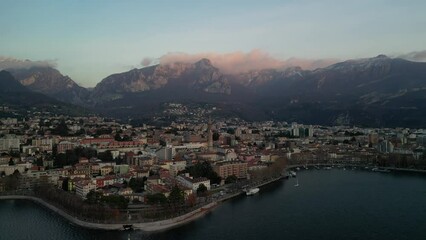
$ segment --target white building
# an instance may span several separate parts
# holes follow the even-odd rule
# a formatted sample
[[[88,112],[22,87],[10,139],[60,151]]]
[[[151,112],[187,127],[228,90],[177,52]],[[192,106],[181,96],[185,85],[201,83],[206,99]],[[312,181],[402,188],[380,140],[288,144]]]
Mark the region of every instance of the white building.
[[[206,186],[207,190],[210,190],[211,188],[210,184],[210,180],[206,178],[197,178],[195,179],[188,176],[181,176],[183,175],[176,177],[176,180],[184,186],[192,189],[194,192],[197,191],[197,190],[201,184],[205,184],[203,185]]]
[[[165,147],[163,147],[157,151],[156,152],[157,157],[161,160],[172,160],[172,159],[178,152],[197,151],[201,149],[201,148],[205,148],[207,147],[207,143],[201,142],[203,143],[186,143],[182,145],[178,145],[174,146],[172,145],[168,145]]]
[[[83,180],[81,181],[80,181],[75,184],[76,194],[77,195],[84,199],[86,199],[87,194],[92,190],[95,190],[96,192],[96,182],[91,180]]]
[[[0,151],[6,151],[15,150],[19,150],[20,148],[20,139],[18,138],[14,135],[10,134],[11,135],[6,135],[6,136],[0,139]]]

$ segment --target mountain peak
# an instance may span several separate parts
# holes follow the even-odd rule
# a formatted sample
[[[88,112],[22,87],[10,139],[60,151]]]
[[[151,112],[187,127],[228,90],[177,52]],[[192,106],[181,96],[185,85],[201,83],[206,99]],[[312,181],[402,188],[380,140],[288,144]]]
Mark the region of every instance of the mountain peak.
[[[387,55],[381,54],[378,55],[374,58],[379,59],[390,59]]]
[[[210,60],[206,58],[203,58],[201,59],[194,64],[197,68],[207,68],[212,67],[212,64]]]

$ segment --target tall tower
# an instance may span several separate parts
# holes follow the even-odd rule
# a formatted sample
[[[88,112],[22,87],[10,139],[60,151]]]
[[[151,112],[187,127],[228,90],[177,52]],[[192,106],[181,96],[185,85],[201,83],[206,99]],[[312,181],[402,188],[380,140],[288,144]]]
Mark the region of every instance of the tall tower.
[[[207,127],[208,137],[208,150],[209,152],[213,151],[213,139],[212,126],[211,117],[209,117],[208,128]]]

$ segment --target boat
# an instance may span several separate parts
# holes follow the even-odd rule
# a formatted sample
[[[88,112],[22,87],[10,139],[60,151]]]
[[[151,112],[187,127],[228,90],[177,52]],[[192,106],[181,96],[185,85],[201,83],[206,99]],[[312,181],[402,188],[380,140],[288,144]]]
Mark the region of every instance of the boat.
[[[291,171],[289,172],[290,176],[291,177],[296,177],[296,172],[295,171]]]
[[[259,192],[261,190],[258,188],[251,188],[247,190],[246,191],[246,195],[249,196],[253,195]]]
[[[133,230],[133,225],[131,224],[125,224],[124,226],[123,224],[123,229],[126,230]]]
[[[329,165],[328,167],[324,167],[325,170],[331,170],[332,169]]]
[[[296,170],[299,171],[300,171],[300,167],[297,167]]]
[[[377,168],[373,168],[372,171],[377,172],[387,173],[392,172],[388,169],[379,168],[375,167]]]
[[[295,180],[297,180],[295,185],[293,186],[298,187],[299,185],[298,179]]]

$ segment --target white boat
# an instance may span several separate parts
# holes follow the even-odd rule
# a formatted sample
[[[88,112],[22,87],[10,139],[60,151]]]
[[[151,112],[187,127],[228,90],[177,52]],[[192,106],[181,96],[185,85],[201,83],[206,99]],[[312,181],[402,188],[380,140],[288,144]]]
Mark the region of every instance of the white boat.
[[[388,169],[379,168],[375,167],[377,168],[373,168],[372,171],[386,173],[392,172]]]
[[[258,188],[253,188],[246,190],[246,195],[248,196],[253,195],[259,192],[261,190]]]
[[[299,171],[300,171],[300,167],[297,167],[296,170]]]
[[[296,172],[295,171],[291,171],[289,172],[290,176],[291,177],[296,177]]]
[[[299,185],[298,180],[297,178],[296,184],[293,186],[298,187]]]
[[[325,170],[331,170],[332,168],[328,166],[329,167],[324,167]]]

